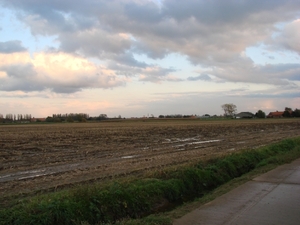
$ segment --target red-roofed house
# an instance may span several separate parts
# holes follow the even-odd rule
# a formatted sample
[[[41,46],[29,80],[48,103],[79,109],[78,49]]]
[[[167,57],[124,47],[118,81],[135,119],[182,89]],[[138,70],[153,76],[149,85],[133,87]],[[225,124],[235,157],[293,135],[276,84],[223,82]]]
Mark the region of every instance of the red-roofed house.
[[[279,111],[281,112],[275,111],[277,112],[270,112],[267,117],[268,118],[282,118],[284,113],[284,111]]]
[[[46,120],[46,118],[34,118],[34,116],[31,120],[31,122],[45,122]]]

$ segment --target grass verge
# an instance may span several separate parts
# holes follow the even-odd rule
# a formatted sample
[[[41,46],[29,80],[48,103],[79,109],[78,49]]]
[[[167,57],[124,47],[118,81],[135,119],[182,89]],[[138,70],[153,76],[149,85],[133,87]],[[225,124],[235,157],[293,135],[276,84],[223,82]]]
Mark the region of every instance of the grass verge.
[[[41,195],[21,201],[12,207],[0,210],[0,224],[113,224],[126,225],[149,224],[167,225],[172,223],[172,219],[181,216],[193,207],[208,201],[225,192],[229,189],[249,179],[256,174],[267,170],[273,168],[278,165],[289,162],[300,157],[300,136],[299,138],[289,139],[262,148],[251,150],[247,150],[187,166],[178,168],[167,169],[159,172],[153,173],[151,177],[137,179],[124,182],[119,180],[105,186],[96,184],[92,185],[87,185],[54,193]],[[199,200],[191,204],[183,204],[186,202],[190,202],[195,199]],[[168,211],[178,205],[184,205],[172,211]],[[161,213],[163,210],[168,212]]]

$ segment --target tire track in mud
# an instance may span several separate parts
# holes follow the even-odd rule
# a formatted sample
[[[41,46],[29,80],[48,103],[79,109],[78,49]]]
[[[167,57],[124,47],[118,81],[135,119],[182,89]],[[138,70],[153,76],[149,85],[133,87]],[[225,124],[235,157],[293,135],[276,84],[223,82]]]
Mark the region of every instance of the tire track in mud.
[[[142,158],[146,156],[148,157],[152,157],[162,152],[165,154],[169,154],[175,151],[185,150],[183,146],[195,145],[218,142],[222,140],[211,140],[201,141],[196,138],[190,138],[186,139],[166,142],[169,146],[157,148],[152,148],[150,154],[144,154],[140,151],[145,151],[150,149],[150,147],[146,147],[141,150],[135,150],[133,155],[125,155],[113,158],[98,159],[98,160],[94,162],[84,163],[78,163],[63,165],[53,166],[49,167],[45,167],[41,169],[38,169],[23,171],[2,175],[0,175],[0,183],[2,183],[17,180],[33,179],[36,178],[55,174],[59,174],[67,172],[78,169],[85,169],[110,163],[124,159],[137,159]],[[167,151],[167,149],[176,149],[172,150]],[[136,154],[136,152],[140,152],[141,154]]]

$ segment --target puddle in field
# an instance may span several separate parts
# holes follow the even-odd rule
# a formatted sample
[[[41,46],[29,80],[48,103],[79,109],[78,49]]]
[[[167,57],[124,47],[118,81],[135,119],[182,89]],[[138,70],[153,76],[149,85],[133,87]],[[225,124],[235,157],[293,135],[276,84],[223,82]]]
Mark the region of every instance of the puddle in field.
[[[63,165],[54,167],[50,167],[41,169],[31,170],[18,172],[0,176],[0,183],[2,182],[6,182],[16,180],[23,180],[38,177],[49,175],[57,173],[69,171],[81,165],[77,163],[75,164]]]
[[[125,159],[129,159],[137,157],[139,155],[131,155],[129,156],[123,156],[120,158]]]
[[[26,176],[18,178],[18,180],[23,180],[27,179],[34,178],[42,176],[54,174],[56,172],[51,172],[49,173],[45,173],[33,175]]]
[[[198,144],[207,143],[218,142],[222,140],[209,140],[207,141],[201,141],[189,143],[190,144],[194,145],[192,144]]]
[[[167,139],[166,138],[164,142],[162,142],[163,144],[170,143],[184,142],[196,140],[199,140],[199,137],[194,137],[190,138],[186,138],[182,139],[179,138]]]
[[[0,183],[5,182],[16,180],[23,180],[35,178],[59,173],[66,172],[76,169],[86,168],[92,166],[85,163],[74,163],[76,164],[71,164],[63,165],[48,167],[42,169],[38,169],[18,172],[13,173],[4,175],[0,175]],[[172,139],[167,139],[165,140],[169,142],[163,142],[171,144],[169,147],[177,149],[174,151],[184,151],[186,146],[197,145],[207,143],[209,143],[218,142],[222,140],[211,140],[201,141],[200,142],[199,137],[192,137],[194,138],[190,138],[178,139],[180,138]],[[124,159],[130,159],[139,157],[141,155],[126,155],[119,158]],[[146,147],[142,148],[142,150],[147,150],[151,148],[148,146]],[[166,147],[162,148],[158,148],[154,149],[155,151],[160,150],[165,148]],[[118,158],[113,158],[109,160],[118,160]],[[93,163],[99,165],[99,161]],[[195,146],[196,149],[200,146]]]
[[[188,145],[194,145],[206,143],[210,143],[222,141],[220,140],[208,140],[206,141],[200,141],[192,142],[184,144],[175,145],[172,147],[178,148],[180,148],[176,150],[179,151],[185,150],[184,147]],[[199,146],[195,146],[195,148],[199,148]]]
[[[39,170],[24,171],[11,174],[0,176],[0,182],[3,182],[13,180],[20,180],[35,177],[44,175],[45,169],[41,169]]]

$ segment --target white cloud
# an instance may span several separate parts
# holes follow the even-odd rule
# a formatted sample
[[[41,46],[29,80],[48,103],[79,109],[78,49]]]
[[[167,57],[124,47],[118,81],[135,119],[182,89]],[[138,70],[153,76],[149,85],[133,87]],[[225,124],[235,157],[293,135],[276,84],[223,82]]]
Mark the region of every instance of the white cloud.
[[[125,84],[126,80],[125,78],[118,76],[112,71],[103,66],[98,66],[81,57],[59,52],[55,53],[36,53],[32,60],[29,55],[24,53],[20,55],[16,53],[7,57],[8,56],[0,53],[0,70],[6,73],[6,76],[1,76],[2,84],[0,87],[1,90],[12,91],[18,90],[27,91],[40,91],[48,89],[60,93],[70,93],[80,91],[86,88],[110,88],[123,85]]]
[[[285,25],[281,33],[277,36],[274,39],[270,44],[274,45],[272,46],[277,46],[281,47],[290,51],[297,52],[300,56],[300,46],[299,42],[300,38],[300,19],[299,19],[292,21],[292,22]]]

